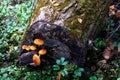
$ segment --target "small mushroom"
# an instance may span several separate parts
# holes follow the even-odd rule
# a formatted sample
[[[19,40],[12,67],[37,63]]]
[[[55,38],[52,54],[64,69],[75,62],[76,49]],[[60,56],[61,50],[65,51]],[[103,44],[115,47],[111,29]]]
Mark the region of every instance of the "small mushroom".
[[[32,59],[35,65],[37,66],[41,64],[40,58],[41,57],[36,54],[34,54]]]
[[[38,51],[39,55],[44,55],[48,52],[47,51],[46,49],[41,49],[40,51],[39,49],[39,53]]]
[[[29,51],[30,49],[30,47],[28,45],[25,50]]]
[[[36,46],[32,45],[30,46],[30,50],[36,50]]]
[[[34,41],[34,45],[35,44],[39,46],[44,44],[44,41],[41,39],[35,39]]]
[[[27,45],[23,45],[22,48],[22,49],[26,49],[28,46]]]

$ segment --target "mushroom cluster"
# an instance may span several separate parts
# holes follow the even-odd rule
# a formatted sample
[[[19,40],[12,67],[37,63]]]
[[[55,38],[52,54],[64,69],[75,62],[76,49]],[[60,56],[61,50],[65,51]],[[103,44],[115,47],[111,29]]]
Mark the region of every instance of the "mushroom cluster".
[[[45,55],[47,53],[47,50],[43,48],[42,50],[41,46],[44,45],[44,40],[41,39],[36,39],[34,40],[34,45],[22,45],[22,49],[27,51],[27,52],[34,51],[36,50],[38,52],[32,56],[32,60],[35,66],[37,66],[41,64],[41,60],[40,60],[41,55]],[[40,48],[41,48],[41,49]],[[39,49],[40,49],[40,50]]]
[[[70,29],[63,26],[55,25],[57,24],[52,24],[49,22],[44,21],[40,20],[42,21],[38,21],[32,24],[28,30],[26,32],[21,43],[21,46],[19,54],[19,64],[21,65],[34,66],[38,66],[38,67],[50,64],[51,65],[55,64],[56,60],[62,58],[60,57],[64,57],[64,58],[72,63],[79,65],[82,65],[83,63],[83,58],[82,49],[81,45],[79,41],[70,36]]]

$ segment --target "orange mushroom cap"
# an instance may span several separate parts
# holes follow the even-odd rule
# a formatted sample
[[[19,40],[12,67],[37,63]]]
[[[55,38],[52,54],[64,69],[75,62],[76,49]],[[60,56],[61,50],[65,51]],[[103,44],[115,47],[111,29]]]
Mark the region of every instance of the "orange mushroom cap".
[[[28,47],[24,48],[28,51],[30,50],[30,46],[26,46]]]
[[[36,54],[34,54],[32,59],[34,63],[36,66],[40,65],[41,61],[40,62],[40,57]]]
[[[22,49],[26,49],[28,46],[27,45],[23,45],[22,48]]]
[[[39,53],[38,51],[39,55],[44,55],[48,52],[47,51],[46,49],[41,49],[40,51],[39,49]]]
[[[32,45],[31,47],[30,45],[30,50],[36,50],[36,46]]]
[[[35,39],[34,42],[34,44],[39,45],[39,46],[44,44],[44,41],[41,39]]]

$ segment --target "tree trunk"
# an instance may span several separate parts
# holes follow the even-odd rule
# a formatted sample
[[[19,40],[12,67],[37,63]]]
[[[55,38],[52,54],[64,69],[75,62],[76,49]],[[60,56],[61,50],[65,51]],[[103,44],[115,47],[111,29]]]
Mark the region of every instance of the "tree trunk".
[[[33,55],[37,54],[40,58],[41,61],[44,62],[52,64],[56,62],[54,61],[59,58],[63,57],[73,63],[77,64],[78,66],[82,66],[83,62],[84,62],[83,49],[80,42],[84,43],[86,40],[90,39],[94,39],[97,33],[98,31],[99,33],[100,28],[105,25],[105,20],[104,15],[105,17],[107,7],[110,3],[112,1],[106,0],[101,0],[103,1],[97,0],[53,0],[40,0],[37,2],[37,6],[32,17],[31,16],[31,20],[25,35],[24,34],[23,40],[21,44],[20,55],[20,64],[25,65],[31,65],[31,63],[35,65],[35,63],[33,59]],[[32,45],[36,46],[37,48],[35,51],[23,49],[23,45],[31,46]],[[44,45],[39,46],[34,43],[35,39],[39,39],[37,38],[44,40]],[[38,53],[40,49],[41,49],[43,48],[47,49],[47,54],[44,56],[40,56]]]
[[[100,28],[96,30],[98,30],[102,27],[104,26],[105,22],[106,10],[107,12],[108,6],[112,1],[104,0],[101,1],[97,0],[94,1],[90,0],[39,0],[37,6],[35,10],[32,18],[31,19],[30,25],[28,27],[35,22],[39,20],[43,20],[46,21],[62,26],[69,27],[71,30],[71,34],[75,37],[79,38],[81,42],[84,42],[85,38],[89,36],[95,37],[96,29],[96,28]]]

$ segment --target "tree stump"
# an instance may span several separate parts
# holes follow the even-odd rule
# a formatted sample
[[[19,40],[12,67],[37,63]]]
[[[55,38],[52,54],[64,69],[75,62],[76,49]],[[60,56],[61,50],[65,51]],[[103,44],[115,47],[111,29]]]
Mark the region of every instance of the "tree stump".
[[[82,66],[84,62],[84,58],[83,47],[85,47],[81,45],[80,40],[83,44],[87,39],[93,39],[99,30],[104,24],[104,16],[106,11],[105,8],[109,5],[110,1],[104,0],[101,1],[97,0],[93,1],[91,0],[87,1],[89,0],[40,0],[37,2],[37,6],[32,17],[31,18],[30,24],[29,24],[27,29],[23,37],[23,39],[21,43],[21,45],[19,57],[19,63],[22,65],[26,65],[39,66],[43,64],[54,64],[56,60],[62,57],[64,57],[72,63],[79,65],[77,66]],[[43,49],[45,49],[47,52],[43,55],[39,54],[39,51]],[[36,58],[32,57],[36,54]],[[37,43],[34,41],[37,40]],[[32,49],[31,47],[32,45]]]

